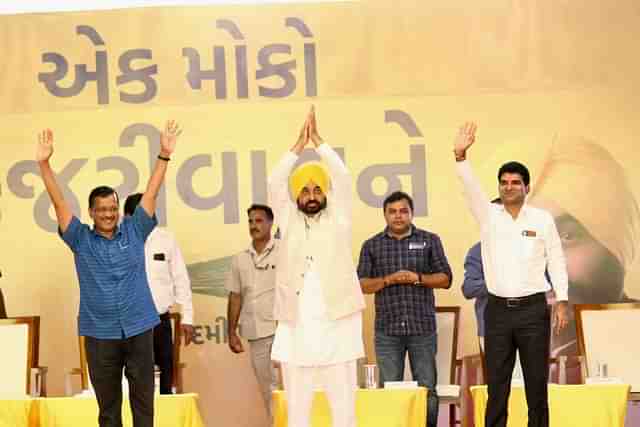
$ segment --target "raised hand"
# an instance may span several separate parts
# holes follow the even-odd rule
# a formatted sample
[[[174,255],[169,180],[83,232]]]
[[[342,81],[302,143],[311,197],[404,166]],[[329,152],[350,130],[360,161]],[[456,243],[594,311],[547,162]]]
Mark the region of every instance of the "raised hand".
[[[298,144],[302,146],[306,146],[309,140],[309,125],[308,120],[305,120],[305,122],[302,127],[300,131],[297,143]]]
[[[49,160],[53,153],[53,133],[50,129],[46,129],[38,134],[38,142],[36,152],[36,161],[41,162]]]
[[[467,122],[460,127],[454,143],[454,152],[457,158],[464,158],[466,154],[467,149],[475,142],[475,134],[477,127],[475,123],[471,122]]]
[[[308,119],[307,120],[309,124],[309,137],[315,146],[317,147],[322,144],[323,140],[320,136],[317,129],[317,124],[315,112],[315,107],[312,105],[311,109],[308,115]]]
[[[308,115],[300,131],[298,138],[296,142],[290,151],[298,155],[300,155],[309,141],[309,118]]]
[[[167,120],[164,131],[161,134],[161,153],[167,156],[173,153],[176,143],[178,137],[182,132],[177,123],[173,120]]]

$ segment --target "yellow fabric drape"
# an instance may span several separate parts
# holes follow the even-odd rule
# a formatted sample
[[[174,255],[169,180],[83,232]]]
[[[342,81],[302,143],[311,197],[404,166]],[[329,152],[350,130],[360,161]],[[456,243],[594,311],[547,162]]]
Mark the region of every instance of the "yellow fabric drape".
[[[549,413],[551,426],[565,426],[598,427],[602,426],[617,427],[624,427],[627,408],[627,402],[630,389],[630,385],[612,384],[584,385],[561,385],[549,384]],[[508,427],[518,427],[527,425],[527,408],[524,387],[513,387],[510,395],[508,409]],[[474,416],[476,427],[485,427],[484,419],[487,399],[487,386],[476,386],[471,388],[474,405]]]
[[[80,398],[49,398],[14,400],[0,400],[0,427],[98,427],[98,407],[95,398]],[[197,404],[197,394],[185,394],[184,395],[164,396],[157,397],[155,401],[155,427],[204,427]],[[133,426],[129,401],[125,398],[123,404],[123,426],[128,427]]]
[[[357,426],[362,427],[424,427],[426,423],[426,402],[427,392],[425,388],[421,387],[416,389],[370,390],[358,390],[356,400],[356,406]],[[331,427],[331,413],[326,396],[323,391],[316,391],[312,408],[312,427]],[[286,396],[283,391],[274,391],[273,396],[274,420],[274,427],[287,427],[287,420]]]
[[[27,398],[25,399],[14,399],[0,400],[0,427],[38,427],[37,420],[37,412],[34,407],[32,399]]]

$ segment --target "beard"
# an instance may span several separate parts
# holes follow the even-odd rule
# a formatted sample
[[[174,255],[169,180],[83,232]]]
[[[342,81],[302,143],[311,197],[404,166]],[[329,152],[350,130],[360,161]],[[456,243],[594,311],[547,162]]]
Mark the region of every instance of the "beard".
[[[317,202],[319,201],[313,200],[309,201],[304,204],[298,201],[297,204],[300,211],[307,215],[314,215],[326,208],[327,204],[326,198],[321,202]]]

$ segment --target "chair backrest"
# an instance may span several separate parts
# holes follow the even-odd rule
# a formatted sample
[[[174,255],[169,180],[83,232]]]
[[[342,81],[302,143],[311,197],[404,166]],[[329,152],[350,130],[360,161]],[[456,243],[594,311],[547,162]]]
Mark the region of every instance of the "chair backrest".
[[[460,310],[460,306],[452,306],[450,307],[436,307],[437,345],[437,352],[436,357],[438,384],[444,385],[456,383],[456,367],[458,340],[458,334]],[[405,362],[405,367],[404,380],[411,380],[412,378],[409,359],[407,354]]]
[[[80,359],[80,369],[81,387],[83,391],[90,389],[90,382],[89,377],[87,360],[85,346],[85,340],[84,336],[78,336],[79,351]]]
[[[631,385],[633,392],[640,392],[640,370],[637,362],[640,351],[640,340],[635,337],[633,332],[627,333],[621,329],[637,327],[640,323],[640,303],[622,303],[618,304],[586,304],[574,306],[579,352],[584,358],[588,376],[593,377],[598,375],[598,364],[607,364],[608,377],[616,377]],[[617,331],[621,331],[617,337],[615,335]]]
[[[4,319],[7,318],[6,310],[5,305],[4,297],[1,288],[0,290],[0,319]]]
[[[182,336],[181,325],[181,314],[178,312],[170,312],[170,318],[172,323],[173,333],[173,388],[175,393],[182,393],[182,373],[180,357],[181,341]]]
[[[31,384],[31,369],[38,367],[39,351],[39,334],[40,320],[39,316],[29,316],[4,319],[0,319],[0,341],[4,347],[0,369],[0,395],[29,395]]]

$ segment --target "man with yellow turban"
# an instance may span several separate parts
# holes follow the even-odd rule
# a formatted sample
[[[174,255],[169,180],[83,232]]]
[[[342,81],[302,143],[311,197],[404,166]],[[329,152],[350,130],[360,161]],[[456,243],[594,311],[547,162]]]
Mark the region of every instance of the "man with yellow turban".
[[[635,258],[640,236],[640,211],[622,168],[606,149],[585,139],[573,137],[554,142],[544,161],[539,178],[532,190],[529,200],[529,204],[545,209],[553,215],[561,238],[567,262],[569,282],[569,305],[614,303],[630,301],[624,292],[624,274]],[[553,355],[577,355],[575,323],[572,317],[568,326],[559,337],[555,337],[552,346]],[[571,317],[574,310],[568,310]]]
[[[334,427],[355,427],[355,395],[357,387],[356,359],[364,356],[362,337],[362,314],[365,304],[353,264],[351,243],[352,211],[351,176],[340,158],[318,134],[314,109],[312,107],[296,143],[277,165],[270,176],[268,185],[270,202],[280,229],[281,243],[277,261],[274,315],[278,322],[272,352],[272,359],[280,362],[287,399],[289,427],[311,427],[310,414],[315,386],[323,386],[330,404]],[[327,167],[315,162],[303,164],[291,173],[302,151],[310,140]]]

